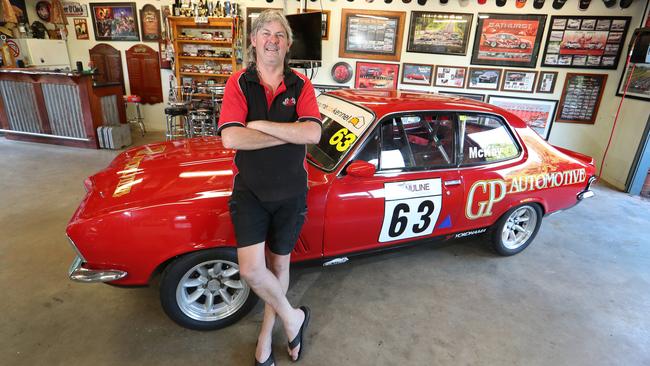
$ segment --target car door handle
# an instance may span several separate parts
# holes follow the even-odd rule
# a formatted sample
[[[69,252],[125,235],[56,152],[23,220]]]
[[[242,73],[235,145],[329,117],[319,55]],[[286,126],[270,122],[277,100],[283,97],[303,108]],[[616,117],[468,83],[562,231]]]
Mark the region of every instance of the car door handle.
[[[444,181],[444,185],[447,186],[459,185],[461,184],[461,180],[457,179],[458,180],[452,180]]]

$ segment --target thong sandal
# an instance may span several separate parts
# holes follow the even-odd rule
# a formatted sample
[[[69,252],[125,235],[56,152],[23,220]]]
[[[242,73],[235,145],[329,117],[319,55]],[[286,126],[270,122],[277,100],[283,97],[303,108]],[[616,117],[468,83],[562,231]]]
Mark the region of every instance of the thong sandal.
[[[291,359],[294,363],[295,362],[299,361],[303,352],[304,348],[303,340],[303,336],[307,327],[309,323],[310,317],[310,309],[306,306],[301,306],[300,309],[304,312],[305,316],[304,320],[297,334],[293,340],[288,343],[290,349],[294,350],[293,349],[300,345],[300,349],[299,349],[297,358],[295,360]]]
[[[269,366],[274,364],[275,362],[273,354],[273,352],[271,352],[271,353],[265,362],[261,363],[256,360],[258,359],[255,359],[255,366]]]

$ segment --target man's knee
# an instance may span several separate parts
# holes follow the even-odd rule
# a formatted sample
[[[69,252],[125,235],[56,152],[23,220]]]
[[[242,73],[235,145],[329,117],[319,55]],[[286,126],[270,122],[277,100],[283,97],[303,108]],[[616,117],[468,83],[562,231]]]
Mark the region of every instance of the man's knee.
[[[241,278],[245,280],[251,287],[255,287],[261,282],[263,277],[263,273],[266,269],[260,266],[256,265],[241,265],[240,268],[240,274]]]
[[[289,271],[290,263],[290,255],[285,255],[283,256],[272,254],[269,261],[269,269],[277,276],[282,273]]]

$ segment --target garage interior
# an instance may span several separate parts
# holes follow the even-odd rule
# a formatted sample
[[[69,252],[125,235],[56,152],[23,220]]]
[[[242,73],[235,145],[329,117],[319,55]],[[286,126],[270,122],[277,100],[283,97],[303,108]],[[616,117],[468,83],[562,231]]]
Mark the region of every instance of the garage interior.
[[[385,0],[335,0],[325,1],[239,0],[242,17],[248,9],[281,8],[292,14],[304,3],[310,10],[329,10],[329,39],[323,41],[323,63],[312,82],[324,88],[355,87],[355,78],[342,83],[334,81],[334,64],[344,60],[354,69],[356,63],[375,60],[340,55],[339,46],[343,9],[406,11],[402,49],[398,79],[403,80],[404,63],[480,67],[470,62],[479,13],[547,15],[542,41],[546,42],[551,16],[630,16],[624,46],[615,69],[542,67],[545,42],[541,44],[536,66],[515,71],[559,72],[550,93],[435,87],[435,80],[426,86],[399,84],[398,89],[428,92],[454,92],[560,101],[565,97],[564,84],[569,73],[607,75],[601,101],[592,123],[551,122],[546,139],[552,144],[594,157],[600,177],[592,189],[596,195],[565,211],[545,217],[535,240],[523,253],[504,258],[491,252],[484,235],[445,242],[434,242],[371,256],[351,257],[348,263],[324,267],[313,263],[292,265],[288,298],[292,304],[308,304],[312,310],[312,322],[308,330],[302,365],[650,365],[650,121],[649,94],[621,98],[621,84],[626,71],[626,52],[634,29],[650,22],[649,0],[617,0],[611,9],[606,1],[592,0],[585,11],[571,0],[559,11],[550,6],[555,0],[546,0],[542,9],[535,9],[531,0],[521,10],[510,0],[502,7],[490,0],[485,4],[476,0]],[[237,324],[215,331],[192,331],[173,323],[160,306],[157,277],[149,287],[126,288],[70,281],[67,273],[75,253],[65,237],[65,228],[84,195],[84,179],[101,170],[125,150],[167,139],[165,112],[170,90],[168,81],[175,71],[160,68],[162,102],[140,105],[144,126],[131,125],[132,144],[120,149],[83,148],[9,139],[0,131],[0,288],[4,288],[4,313],[0,320],[0,365],[173,365],[199,363],[250,366],[264,309],[261,301]],[[408,21],[413,11],[473,13],[466,55],[460,56],[407,52]],[[122,53],[125,91],[132,91],[125,52],[143,42],[95,40],[91,15],[74,17],[87,19],[89,39],[79,39],[69,15],[67,46],[71,63],[89,64],[89,49],[106,42]],[[284,332],[277,324],[273,335],[276,365],[289,365]],[[37,0],[11,0],[12,4],[22,3],[31,22],[37,19]],[[181,2],[136,0],[137,10],[152,2],[156,8]],[[130,119],[136,112],[132,103],[124,110]],[[74,3],[90,7],[92,1],[82,0]],[[57,26],[43,21],[49,31]],[[160,52],[156,42],[146,44]]]

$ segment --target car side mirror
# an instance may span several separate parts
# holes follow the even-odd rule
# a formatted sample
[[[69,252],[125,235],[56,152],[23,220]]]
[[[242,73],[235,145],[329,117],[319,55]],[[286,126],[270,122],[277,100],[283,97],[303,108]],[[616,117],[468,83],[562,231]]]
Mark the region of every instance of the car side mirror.
[[[346,173],[351,176],[363,178],[368,178],[374,176],[376,171],[376,167],[372,164],[368,162],[360,160],[356,160],[351,162],[346,169]]]

